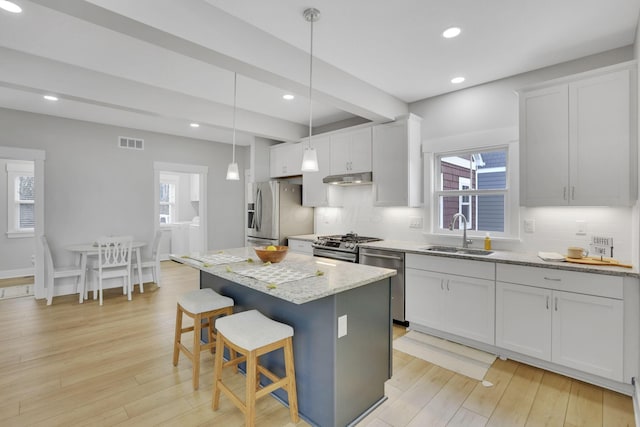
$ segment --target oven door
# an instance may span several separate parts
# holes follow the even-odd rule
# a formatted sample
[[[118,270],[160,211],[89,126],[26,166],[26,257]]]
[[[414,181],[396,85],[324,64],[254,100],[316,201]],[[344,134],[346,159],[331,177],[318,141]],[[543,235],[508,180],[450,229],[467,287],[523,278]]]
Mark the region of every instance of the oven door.
[[[354,263],[357,262],[357,254],[350,252],[344,252],[336,250],[326,249],[317,247],[313,247],[313,255],[315,256],[328,258],[340,260]]]

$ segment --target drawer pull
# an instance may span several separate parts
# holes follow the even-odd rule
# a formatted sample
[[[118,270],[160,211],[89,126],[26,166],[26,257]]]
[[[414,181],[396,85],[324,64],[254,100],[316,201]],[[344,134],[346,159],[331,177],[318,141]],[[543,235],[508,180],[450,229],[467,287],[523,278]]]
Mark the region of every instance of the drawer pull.
[[[544,280],[551,281],[561,282],[559,281],[563,280],[561,278],[557,278],[547,277],[545,275]]]
[[[558,311],[558,297],[555,297],[555,311]]]
[[[548,311],[549,307],[549,298],[551,297],[547,296],[546,299],[546,308]]]

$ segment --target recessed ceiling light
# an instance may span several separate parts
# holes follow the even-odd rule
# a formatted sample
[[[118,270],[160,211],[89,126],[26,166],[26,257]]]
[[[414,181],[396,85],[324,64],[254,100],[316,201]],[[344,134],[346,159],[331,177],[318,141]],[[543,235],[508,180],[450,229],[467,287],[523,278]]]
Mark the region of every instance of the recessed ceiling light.
[[[456,37],[461,33],[461,29],[457,27],[450,27],[443,32],[442,35],[445,38],[452,38]]]
[[[285,94],[284,96],[283,94],[283,99],[288,100],[293,100],[295,98],[294,95],[290,94]]]
[[[58,98],[56,96],[50,95],[44,95],[43,98],[50,101],[58,101]]]
[[[200,125],[197,123],[190,123],[190,126],[193,128],[198,128]]]
[[[457,84],[461,83],[465,81],[465,78],[463,77],[456,77],[452,79],[451,78],[451,83],[456,84]]]
[[[0,0],[0,9],[13,13],[20,13],[22,12],[22,8],[16,4],[10,1],[4,0]]]

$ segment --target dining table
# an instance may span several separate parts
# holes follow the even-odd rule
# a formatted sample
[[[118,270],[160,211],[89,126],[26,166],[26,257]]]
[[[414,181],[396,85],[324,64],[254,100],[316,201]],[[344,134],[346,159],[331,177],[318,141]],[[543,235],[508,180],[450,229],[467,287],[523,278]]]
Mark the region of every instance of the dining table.
[[[65,249],[75,254],[75,265],[79,267],[85,273],[81,279],[82,290],[79,290],[81,303],[84,299],[88,299],[88,289],[86,285],[86,276],[87,260],[89,256],[98,256],[98,248],[97,243],[93,242],[87,243],[73,244],[65,246]],[[147,245],[147,243],[143,241],[133,241],[131,247],[135,254],[136,260],[136,266],[138,270],[139,286],[140,292],[143,293],[142,265],[140,251],[141,248]],[[97,290],[93,288],[94,296],[96,300]]]

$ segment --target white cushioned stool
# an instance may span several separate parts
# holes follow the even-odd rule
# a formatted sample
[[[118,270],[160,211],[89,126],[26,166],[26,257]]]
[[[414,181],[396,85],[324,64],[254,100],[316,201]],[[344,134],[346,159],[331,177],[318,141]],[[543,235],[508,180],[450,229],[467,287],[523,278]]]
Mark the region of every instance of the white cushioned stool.
[[[269,319],[256,310],[251,310],[216,319],[215,324],[217,331],[217,342],[214,373],[214,386],[212,406],[215,411],[219,405],[220,391],[224,392],[239,409],[245,414],[245,426],[254,426],[256,400],[282,387],[287,393],[291,420],[295,423],[299,421],[293,352],[292,339],[294,331],[291,326]],[[246,394],[244,403],[222,380],[222,368],[232,366],[237,369],[238,364],[246,361]],[[281,378],[259,364],[259,357],[281,348],[284,350],[285,376]],[[272,382],[260,389],[260,373]],[[224,362],[223,355],[225,346],[230,349],[230,357],[228,362]],[[241,353],[238,358],[235,353]]]
[[[180,350],[191,360],[193,368],[193,388],[198,390],[199,384],[200,360],[200,351],[210,349],[212,352],[215,347],[214,318],[223,315],[232,315],[234,303],[232,298],[222,296],[211,289],[207,288],[188,292],[178,297],[177,308],[173,358],[173,365],[177,367]],[[181,343],[182,333],[193,331],[193,345],[191,351]],[[182,328],[182,322],[183,314],[193,319],[193,326]],[[201,332],[203,328],[208,330],[208,344],[201,343]]]

